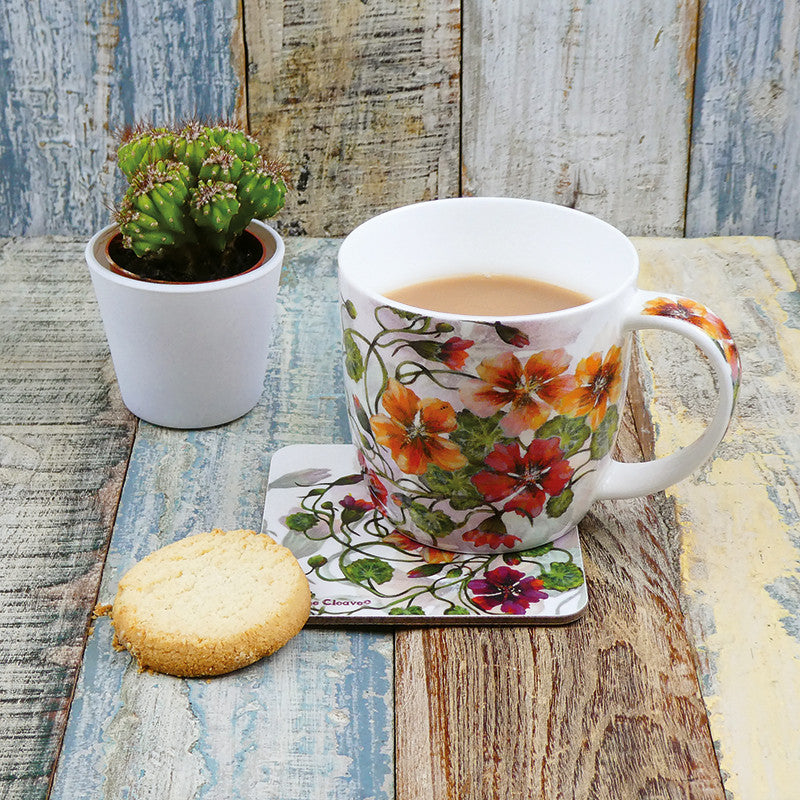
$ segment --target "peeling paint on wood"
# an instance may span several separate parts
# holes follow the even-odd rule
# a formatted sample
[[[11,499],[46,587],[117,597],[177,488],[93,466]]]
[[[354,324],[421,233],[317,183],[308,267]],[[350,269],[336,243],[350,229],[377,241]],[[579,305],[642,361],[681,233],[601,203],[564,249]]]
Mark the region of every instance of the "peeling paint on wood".
[[[365,3],[360,0],[317,0],[311,4],[290,0],[244,0],[249,61],[249,114],[252,127],[290,167],[296,184],[278,221],[282,231],[312,235],[345,235],[356,224],[381,211],[408,203],[458,194],[460,14],[457,0],[438,2],[400,0],[390,3]]]
[[[800,237],[800,183],[797,178],[800,167],[800,65],[797,52],[800,47],[800,4],[795,0],[789,2],[720,0],[704,3],[700,31],[686,231],[688,236],[743,234],[761,234],[792,239]]]
[[[87,271],[82,263],[82,243],[50,237],[43,240],[4,240],[0,245],[0,575],[0,795],[7,800],[45,798],[58,753],[127,462],[135,430],[135,419],[125,410],[119,398]]]
[[[0,85],[0,234],[76,233],[86,236],[109,222],[109,208],[123,189],[112,158],[115,130],[141,120],[161,123],[195,115],[234,115],[241,113],[243,76],[234,72],[243,65],[243,56],[236,56],[236,41],[242,49],[237,0],[166,3],[161,0],[122,3],[117,0],[90,0],[76,16],[75,4],[62,0],[43,4],[8,5],[0,16],[0,49],[4,54]]]
[[[780,245],[793,273],[772,239],[725,238],[703,240],[636,240],[643,264],[640,284],[645,288],[681,293],[707,303],[725,319],[738,342],[743,360],[742,385],[735,419],[715,457],[700,472],[670,489],[682,531],[683,606],[697,647],[701,682],[728,797],[735,800],[759,797],[793,798],[800,783],[800,741],[797,724],[800,712],[800,538],[798,534],[800,441],[796,423],[800,377],[800,330],[786,299],[795,297],[800,266],[800,249],[793,243]],[[657,452],[662,455],[687,442],[701,430],[711,413],[715,394],[708,368],[693,348],[662,334],[647,332],[642,338],[652,366],[649,379]]]
[[[521,196],[571,206],[597,215],[633,234],[682,235],[683,229],[693,66],[690,62],[693,52],[697,3],[692,0],[677,3],[575,2],[566,4],[496,3],[468,0],[464,3],[463,114],[464,194]]]

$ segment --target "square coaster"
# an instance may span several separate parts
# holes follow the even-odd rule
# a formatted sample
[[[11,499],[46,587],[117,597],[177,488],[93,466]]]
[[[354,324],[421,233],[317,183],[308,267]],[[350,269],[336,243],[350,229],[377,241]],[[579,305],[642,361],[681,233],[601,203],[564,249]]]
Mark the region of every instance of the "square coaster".
[[[585,612],[588,598],[577,527],[552,543],[516,553],[458,554],[423,545],[396,531],[374,506],[352,445],[308,445],[285,446],[272,456],[262,529],[295,554],[309,579],[312,595],[312,609],[308,624],[368,625],[451,624],[561,624],[573,621]]]

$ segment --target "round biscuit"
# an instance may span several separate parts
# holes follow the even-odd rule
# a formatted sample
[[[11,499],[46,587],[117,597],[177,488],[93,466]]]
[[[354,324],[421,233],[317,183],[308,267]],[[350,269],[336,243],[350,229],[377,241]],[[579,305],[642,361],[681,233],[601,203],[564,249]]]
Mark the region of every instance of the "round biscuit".
[[[310,613],[310,592],[307,579],[293,554],[268,536],[248,530],[214,531],[192,535],[155,551],[133,566],[122,578],[110,614],[115,630],[115,647],[128,649],[142,668],[184,677],[219,675],[244,667],[277,650],[302,629]]]

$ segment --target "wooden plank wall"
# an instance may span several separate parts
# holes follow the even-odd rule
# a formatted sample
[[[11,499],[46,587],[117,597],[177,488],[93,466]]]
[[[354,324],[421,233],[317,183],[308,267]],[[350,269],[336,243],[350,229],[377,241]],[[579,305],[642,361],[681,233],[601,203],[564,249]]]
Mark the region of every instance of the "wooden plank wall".
[[[800,186],[795,179],[800,163],[800,70],[795,54],[800,42],[800,0],[661,0],[552,3],[509,3],[486,0],[161,0],[85,0],[80,13],[66,0],[45,4],[5,4],[0,21],[0,235],[68,233],[87,235],[105,222],[120,184],[111,161],[114,129],[143,118],[159,122],[194,114],[246,118],[293,171],[296,189],[277,223],[285,232],[338,237],[377,211],[414,201],[461,194],[510,194],[572,205],[603,217],[632,235],[761,234],[800,239]]]

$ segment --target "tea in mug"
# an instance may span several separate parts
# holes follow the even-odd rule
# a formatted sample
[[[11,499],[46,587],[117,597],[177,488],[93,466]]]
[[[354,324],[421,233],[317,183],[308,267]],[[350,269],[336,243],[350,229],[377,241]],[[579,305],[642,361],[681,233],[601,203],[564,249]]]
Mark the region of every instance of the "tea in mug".
[[[593,299],[584,294],[550,283],[527,277],[501,274],[464,274],[433,279],[409,285],[384,294],[389,300],[433,312],[466,315],[499,317],[504,316],[522,316],[563,310],[588,303]]]

